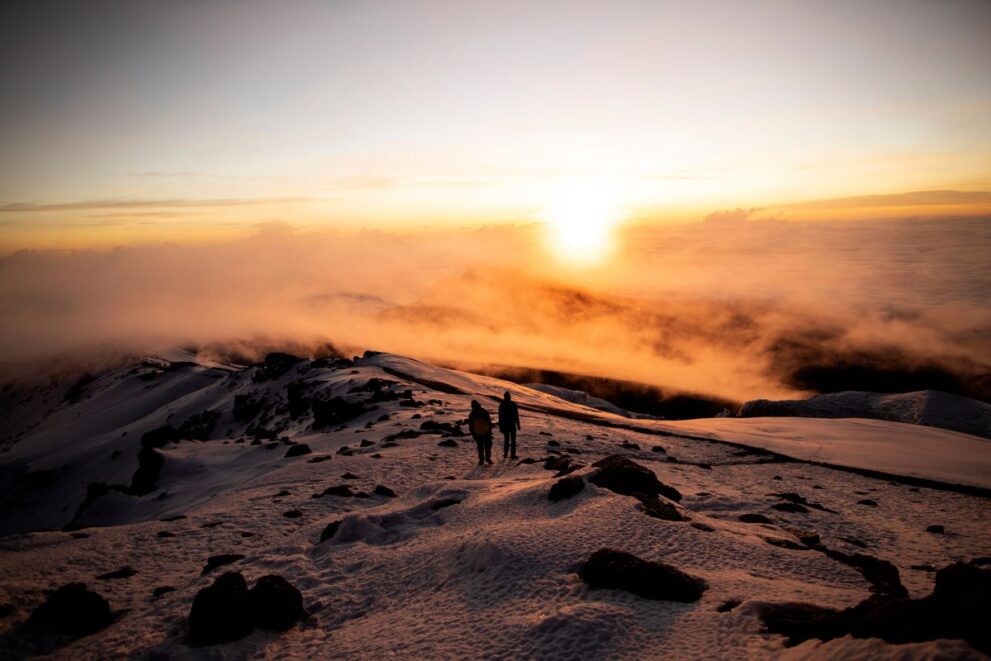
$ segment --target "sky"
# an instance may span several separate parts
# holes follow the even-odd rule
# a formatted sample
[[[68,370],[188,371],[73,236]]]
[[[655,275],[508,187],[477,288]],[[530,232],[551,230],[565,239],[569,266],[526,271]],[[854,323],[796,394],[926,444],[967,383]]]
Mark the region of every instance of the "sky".
[[[530,2],[196,2],[8,0],[0,9],[0,255],[27,248],[81,248],[165,242],[205,242],[249,236],[263,223],[279,222],[302,228],[410,230],[539,223],[564,226],[557,239],[575,239],[575,255],[599,235],[566,229],[576,223],[621,222],[686,222],[721,213],[792,221],[991,214],[991,3],[978,1]]]

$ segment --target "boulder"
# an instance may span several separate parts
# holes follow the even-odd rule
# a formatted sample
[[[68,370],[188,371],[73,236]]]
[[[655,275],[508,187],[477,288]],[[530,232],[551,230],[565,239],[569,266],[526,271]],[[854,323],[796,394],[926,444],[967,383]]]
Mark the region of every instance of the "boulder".
[[[321,534],[320,539],[321,543],[326,541],[332,538],[336,533],[342,522],[339,520],[330,523],[325,527]]]
[[[397,493],[392,489],[383,485],[377,485],[373,490],[373,494],[379,495],[387,497],[396,497]]]
[[[227,572],[219,577],[208,587],[201,589],[194,598],[188,620],[191,641],[197,645],[211,645],[239,640],[251,633],[253,626],[253,618],[249,600],[249,593],[246,582],[241,574],[236,572]]]
[[[220,554],[209,557],[207,563],[202,570],[201,575],[205,575],[217,568],[243,559],[246,556],[239,554]]]
[[[660,482],[654,473],[647,468],[621,455],[611,455],[594,463],[593,466],[601,469],[589,478],[589,482],[623,495],[660,495],[677,502],[681,500],[682,496],[677,490]]]
[[[548,497],[552,502],[556,502],[573,497],[582,491],[585,487],[585,482],[580,476],[572,476],[562,478],[556,481],[549,490]]]
[[[279,575],[267,575],[260,578],[250,591],[248,596],[255,626],[278,631],[285,631],[292,627],[304,615],[302,595],[299,590]]]
[[[307,455],[312,453],[311,447],[304,443],[301,443],[290,446],[284,456],[286,458]]]
[[[108,626],[114,618],[107,600],[97,593],[90,590],[82,583],[69,583],[58,588],[40,605],[32,613],[27,623],[27,627],[55,634],[76,638],[92,634]]]
[[[643,560],[631,554],[607,548],[603,548],[595,552],[580,568],[578,573],[582,581],[594,588],[621,589],[646,599],[686,602],[693,602],[699,600],[706,587],[705,582],[666,564]]]

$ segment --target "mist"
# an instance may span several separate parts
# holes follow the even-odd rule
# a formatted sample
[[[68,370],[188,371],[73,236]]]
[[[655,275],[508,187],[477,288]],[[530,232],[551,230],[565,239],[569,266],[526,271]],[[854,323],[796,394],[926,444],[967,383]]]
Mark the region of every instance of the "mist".
[[[0,258],[0,362],[7,377],[81,366],[190,346],[206,354],[249,359],[278,348],[298,353],[390,351],[446,364],[474,367],[492,365],[561,371],[655,385],[670,393],[697,393],[737,401],[846,389],[906,390],[933,387],[991,400],[991,266],[983,247],[991,243],[991,218],[959,218],[801,223],[752,219],[753,214],[728,211],[689,225],[627,227],[618,233],[613,256],[601,266],[574,268],[549,256],[541,226],[390,233],[299,230],[284,224],[266,224],[247,239],[212,245],[131,246],[107,251],[27,251]]]

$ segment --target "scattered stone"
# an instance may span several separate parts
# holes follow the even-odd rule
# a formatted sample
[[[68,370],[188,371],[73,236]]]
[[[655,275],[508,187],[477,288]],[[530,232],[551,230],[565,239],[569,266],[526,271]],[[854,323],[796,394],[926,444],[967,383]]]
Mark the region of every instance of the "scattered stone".
[[[219,567],[227,565],[243,559],[245,556],[241,554],[220,554],[218,555],[210,556],[201,573],[201,576],[209,573]]]
[[[304,615],[302,595],[299,590],[279,575],[267,575],[260,578],[249,592],[248,598],[253,617],[254,625],[262,628],[279,631],[285,631],[292,627]]]
[[[252,632],[253,622],[247,585],[242,575],[236,572],[229,572],[220,576],[208,587],[201,589],[194,598],[188,619],[190,634],[193,643],[199,645],[211,645],[239,640]]]
[[[453,439],[449,438],[438,442],[437,445],[441,447],[451,447],[453,448],[458,446],[458,443]]]
[[[808,513],[809,511],[806,507],[797,503],[786,502],[782,503],[776,503],[771,506],[773,509],[784,512],[795,513]]]
[[[652,445],[651,451],[655,453],[667,453],[666,449],[662,446],[658,445],[654,445],[653,447]]]
[[[172,522],[185,519],[188,517],[185,515],[181,514],[177,515],[163,518],[160,519],[161,522]]]
[[[552,433],[545,431],[541,431],[537,433],[539,434],[539,435],[552,437],[553,435]]]
[[[667,501],[663,501],[657,496],[640,497],[644,513],[654,518],[669,521],[685,521],[689,520],[674,505]]]
[[[593,440],[594,440],[594,436],[590,434],[587,434],[585,438],[590,441]]]
[[[552,447],[558,447],[561,445],[559,441],[554,440],[551,440],[547,441],[547,446]]]
[[[717,611],[721,613],[730,612],[741,604],[741,600],[737,599],[732,599],[724,602],[717,607]]]
[[[746,513],[738,516],[738,518],[741,522],[759,524],[769,524],[774,523],[767,517],[758,513]]]
[[[677,502],[681,500],[682,496],[677,490],[660,482],[654,473],[646,467],[640,465],[621,455],[612,455],[594,463],[593,466],[601,469],[589,478],[589,482],[623,495],[660,495]]]
[[[639,451],[641,447],[637,444],[626,440],[619,446],[625,449],[635,450]]]
[[[289,447],[284,457],[287,458],[306,455],[312,453],[312,451],[308,444],[303,443],[299,443]]]
[[[73,638],[77,638],[92,634],[108,626],[114,618],[107,600],[97,593],[90,590],[82,583],[69,583],[58,588],[40,605],[32,613],[27,622],[27,627]]]
[[[161,597],[163,595],[176,590],[174,586],[158,586],[153,590],[152,595],[155,598]]]
[[[383,485],[377,485],[373,490],[374,494],[383,496],[388,497],[397,497],[397,493],[392,489]]]
[[[290,496],[292,494],[287,490],[284,489],[274,494],[273,498],[278,498]]]
[[[872,591],[882,595],[897,597],[908,597],[907,589],[902,585],[897,567],[888,561],[864,554],[847,554],[820,546],[819,549],[832,559],[857,569],[872,586]]]
[[[136,570],[129,566],[124,566],[117,570],[102,574],[96,577],[97,580],[102,580],[125,579],[130,577],[138,573]]]
[[[939,535],[945,534],[945,528],[943,525],[935,524],[927,527],[925,531],[934,534],[941,534]]]
[[[311,405],[314,417],[313,428],[318,429],[341,424],[349,421],[368,411],[363,404],[352,402],[338,396],[325,401],[321,400],[313,400]]]
[[[857,501],[857,504],[873,507],[877,507],[878,503],[872,499],[862,499]]]
[[[81,532],[72,532],[70,536],[74,539],[85,539],[91,536],[87,533]]]
[[[342,522],[339,520],[330,523],[325,527],[321,534],[320,539],[321,543],[326,541],[332,538],[336,533],[338,529]]]
[[[374,446],[376,444],[375,443],[366,439],[362,439],[359,444],[359,447],[363,448],[368,447]]]
[[[767,537],[763,540],[771,545],[781,548],[790,549],[788,550],[806,551],[810,549],[806,546],[802,545],[787,539],[781,538]]]
[[[457,424],[427,420],[420,425],[420,430],[427,432],[436,432],[448,434],[452,436],[461,437],[465,435],[464,431]]]
[[[354,497],[354,493],[349,485],[335,485],[337,486],[328,487],[322,492],[313,496],[314,498],[318,498],[324,496]]]
[[[307,460],[307,463],[314,464],[323,462],[328,461],[332,459],[332,455],[320,455]]]
[[[707,524],[700,522],[692,522],[690,525],[694,528],[704,532],[715,532],[715,528]]]
[[[453,498],[443,499],[437,500],[431,503],[430,508],[433,511],[437,511],[444,508],[459,504],[463,501]]]
[[[239,533],[242,538],[250,538],[255,536],[255,533],[247,531],[243,531]]]
[[[779,475],[774,475],[771,480],[780,481],[784,479]]]
[[[621,589],[647,599],[686,602],[693,602],[699,599],[706,588],[705,582],[668,565],[643,560],[631,554],[607,548],[603,548],[595,552],[580,568],[578,573],[582,581],[594,588],[607,589]]]
[[[296,509],[283,512],[282,516],[292,519],[298,518],[302,516],[302,512]]]
[[[773,493],[768,495],[802,506],[836,514],[836,512],[825,507],[821,504],[809,501],[799,494],[792,492],[782,492],[780,493]],[[782,509],[780,508],[775,506],[775,509]],[[783,511],[792,511],[790,510],[780,510]]]
[[[894,645],[945,639],[962,639],[985,654],[991,654],[991,629],[987,625],[987,613],[991,611],[991,571],[971,562],[953,564],[937,572],[934,590],[931,595],[920,599],[874,596],[853,607],[839,611],[807,604],[781,604],[764,606],[759,613],[767,632],[786,635],[788,645],[795,645],[810,639],[830,640],[848,635],[857,638],[879,638]]]
[[[570,498],[581,492],[585,487],[585,482],[580,476],[573,476],[571,477],[565,477],[556,481],[551,487],[548,494],[549,499],[553,502],[557,502],[561,500]]]

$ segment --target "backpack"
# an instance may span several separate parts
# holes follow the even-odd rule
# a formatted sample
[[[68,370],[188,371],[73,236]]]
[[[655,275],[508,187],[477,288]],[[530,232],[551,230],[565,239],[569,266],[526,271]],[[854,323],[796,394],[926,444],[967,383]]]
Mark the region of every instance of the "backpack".
[[[473,436],[481,437],[489,434],[491,430],[491,420],[485,417],[480,416],[473,419],[470,424],[470,430]]]

